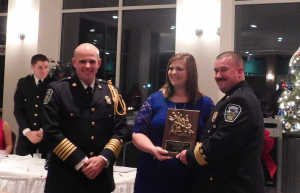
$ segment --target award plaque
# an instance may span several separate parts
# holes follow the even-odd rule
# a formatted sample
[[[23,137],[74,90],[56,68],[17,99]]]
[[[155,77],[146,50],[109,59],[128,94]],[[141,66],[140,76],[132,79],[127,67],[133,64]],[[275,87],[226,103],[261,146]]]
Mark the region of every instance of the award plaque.
[[[169,108],[168,110],[163,140],[162,148],[168,151],[168,155],[174,157],[178,154],[183,150],[188,149],[195,146],[197,133],[198,124],[199,124],[200,111],[195,110],[173,109]]]

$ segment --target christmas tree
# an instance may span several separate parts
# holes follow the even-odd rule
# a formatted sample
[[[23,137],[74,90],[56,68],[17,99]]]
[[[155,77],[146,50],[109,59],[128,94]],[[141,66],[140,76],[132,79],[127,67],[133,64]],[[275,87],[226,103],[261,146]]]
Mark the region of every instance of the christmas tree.
[[[299,48],[292,57],[289,64],[289,71],[287,77],[287,81],[281,86],[285,89],[284,90],[280,97],[278,102],[279,104],[279,110],[278,117],[282,122],[285,130],[288,131],[296,131],[300,130],[300,52],[299,54],[300,49],[300,48]]]

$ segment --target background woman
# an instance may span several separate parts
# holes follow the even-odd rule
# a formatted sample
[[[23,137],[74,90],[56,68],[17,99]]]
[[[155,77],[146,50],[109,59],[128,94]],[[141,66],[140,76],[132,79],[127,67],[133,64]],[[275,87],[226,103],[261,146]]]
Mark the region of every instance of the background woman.
[[[9,125],[6,121],[2,120],[0,116],[1,121],[0,119],[0,150],[5,150],[6,152],[6,154],[10,154],[13,148],[12,138],[12,134],[11,129]]]
[[[197,141],[199,140],[206,122],[214,105],[211,99],[199,92],[197,69],[195,60],[193,56],[187,53],[178,53],[171,57],[167,66],[166,83],[159,91],[152,94],[144,103],[140,109],[135,122],[134,132],[132,136],[134,144],[143,151],[137,170],[137,174],[135,184],[135,193],[160,193],[164,192],[181,193],[191,192],[193,177],[192,172],[186,165],[182,164],[180,160],[164,155],[168,152],[161,148],[163,139],[166,118],[168,108],[194,110],[199,110],[201,111],[197,136]]]

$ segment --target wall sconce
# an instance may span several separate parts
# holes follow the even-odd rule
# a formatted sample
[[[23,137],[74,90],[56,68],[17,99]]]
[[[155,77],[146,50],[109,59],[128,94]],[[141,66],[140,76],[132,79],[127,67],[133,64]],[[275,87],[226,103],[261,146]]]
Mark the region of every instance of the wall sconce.
[[[19,33],[18,35],[18,39],[19,38],[22,40],[26,39],[25,38],[25,34],[23,33]]]
[[[269,73],[267,74],[267,78],[269,81],[273,80],[274,77],[273,74]]]
[[[220,35],[220,27],[218,27],[216,33],[218,35]]]
[[[198,29],[197,27],[195,32],[197,36],[201,36],[203,34],[203,30],[199,28]]]

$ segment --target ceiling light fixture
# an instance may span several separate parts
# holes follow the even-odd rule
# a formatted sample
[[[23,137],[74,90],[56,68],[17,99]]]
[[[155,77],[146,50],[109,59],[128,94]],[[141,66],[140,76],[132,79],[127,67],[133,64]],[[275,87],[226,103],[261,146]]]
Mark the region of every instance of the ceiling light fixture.
[[[250,52],[246,51],[245,53],[248,54]]]
[[[173,30],[177,27],[174,26],[171,26],[170,29]]]
[[[90,32],[95,32],[95,29],[90,29]]]
[[[118,16],[113,16],[112,15],[113,19],[118,19]]]
[[[252,28],[257,28],[257,26],[255,25],[251,25]]]

